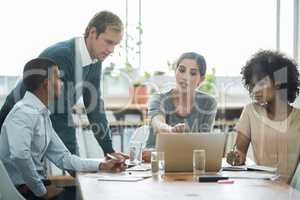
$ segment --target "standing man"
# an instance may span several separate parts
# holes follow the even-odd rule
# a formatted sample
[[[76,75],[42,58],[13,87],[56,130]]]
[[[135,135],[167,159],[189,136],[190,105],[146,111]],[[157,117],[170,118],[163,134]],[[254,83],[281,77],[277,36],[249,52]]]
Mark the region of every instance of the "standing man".
[[[111,134],[105,112],[103,101],[101,97],[100,84],[100,80],[103,60],[114,51],[115,46],[119,44],[123,36],[123,24],[118,16],[108,11],[103,11],[96,14],[90,21],[87,26],[83,37],[74,38],[53,45],[44,50],[38,57],[51,58],[57,64],[62,75],[64,85],[62,93],[54,102],[50,107],[51,113],[51,119],[54,129],[72,154],[77,154],[77,143],[75,135],[75,128],[72,116],[72,107],[82,95],[88,118],[96,139],[106,155],[108,153],[112,154],[120,159],[127,158],[124,154],[115,152],[112,146]],[[0,111],[0,127],[11,109],[24,95],[26,90],[22,80],[8,96],[3,106]]]

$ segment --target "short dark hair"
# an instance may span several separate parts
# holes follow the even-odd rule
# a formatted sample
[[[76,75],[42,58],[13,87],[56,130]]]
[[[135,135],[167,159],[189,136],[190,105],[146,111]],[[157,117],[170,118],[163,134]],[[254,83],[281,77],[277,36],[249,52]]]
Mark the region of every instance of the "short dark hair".
[[[299,79],[299,72],[297,68],[297,63],[280,52],[267,50],[261,50],[252,56],[250,60],[248,60],[246,64],[241,71],[243,83],[246,89],[251,93],[255,84],[253,81],[253,77],[256,77],[259,81],[265,77],[269,77],[275,86],[276,85],[280,89],[287,89],[279,93],[282,100],[286,101],[290,103],[294,102],[296,98],[299,94],[299,88],[300,84]]]
[[[87,38],[89,34],[90,29],[94,27],[96,28],[97,36],[98,37],[101,33],[105,32],[108,27],[112,28],[112,30],[119,32],[123,31],[123,24],[121,20],[118,16],[111,12],[107,11],[101,11],[94,15],[94,16],[89,22],[87,26],[84,34],[84,38]]]
[[[51,72],[50,72],[52,67],[57,66],[57,64],[53,61],[47,58],[35,58],[26,63],[24,67],[23,74],[23,82],[27,90],[31,92],[35,92],[41,85],[41,84],[51,76]]]
[[[205,76],[206,72],[206,63],[205,58],[201,55],[197,53],[193,52],[186,52],[181,55],[177,61],[176,65],[176,69],[177,69],[180,63],[183,59],[191,59],[195,60],[197,64],[199,67],[199,71],[201,76]]]

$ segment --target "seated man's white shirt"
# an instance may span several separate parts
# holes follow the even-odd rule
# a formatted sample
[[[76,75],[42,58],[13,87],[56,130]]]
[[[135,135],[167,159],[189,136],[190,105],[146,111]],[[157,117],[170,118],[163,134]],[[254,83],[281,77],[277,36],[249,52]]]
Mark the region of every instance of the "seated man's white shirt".
[[[97,171],[101,161],[83,159],[71,154],[57,135],[52,126],[50,118],[50,112],[42,102],[33,94],[27,91],[24,98],[15,105],[5,120],[1,130],[0,141],[0,158],[3,162],[8,172],[10,177],[15,185],[26,184],[38,197],[46,193],[46,189],[41,180],[46,178],[43,166],[43,159],[45,157],[51,161],[57,166],[62,169],[78,171]]]

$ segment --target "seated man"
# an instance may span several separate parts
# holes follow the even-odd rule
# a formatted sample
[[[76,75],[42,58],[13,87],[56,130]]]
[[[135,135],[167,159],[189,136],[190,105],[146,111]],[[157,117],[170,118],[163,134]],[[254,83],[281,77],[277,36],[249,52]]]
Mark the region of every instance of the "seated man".
[[[244,84],[253,98],[255,102],[246,105],[242,113],[236,128],[237,132],[236,149],[232,152],[228,154],[227,159],[230,164],[241,165],[245,163],[246,155],[250,142],[253,148],[255,162],[259,165],[263,165],[277,168],[279,174],[283,180],[287,181],[292,172],[296,166],[300,148],[300,110],[296,108],[292,105],[299,93],[299,74],[296,63],[285,56],[277,52],[267,51],[261,51],[254,55],[246,64],[241,73],[243,77]]]
[[[56,97],[60,95],[62,83],[60,79],[60,73],[56,64],[50,60],[42,58],[38,58],[30,61],[25,65],[23,73],[23,80],[26,87],[27,91],[23,99],[16,104],[10,112],[5,120],[1,130],[0,143],[0,157],[6,168],[12,181],[26,199],[51,199],[49,189],[54,196],[59,194],[55,189],[53,192],[53,187],[45,187],[43,181],[46,179],[43,161],[47,158],[61,169],[79,171],[118,170],[124,170],[123,161],[110,160],[98,161],[94,160],[82,159],[70,153],[57,135],[52,126],[49,114],[48,106]]]

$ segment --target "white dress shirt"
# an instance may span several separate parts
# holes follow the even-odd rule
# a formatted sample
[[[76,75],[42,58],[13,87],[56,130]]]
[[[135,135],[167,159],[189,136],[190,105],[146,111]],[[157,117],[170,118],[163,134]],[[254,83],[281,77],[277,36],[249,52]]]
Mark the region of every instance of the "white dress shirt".
[[[93,63],[95,63],[99,60],[95,59],[92,59],[90,55],[86,46],[86,45],[84,37],[76,37],[75,40],[75,56],[78,60],[78,62],[76,62],[76,68],[84,67]]]
[[[6,118],[1,130],[0,141],[0,158],[4,164],[8,172],[11,179],[15,185],[25,184],[33,191],[35,195],[40,196],[46,194],[46,189],[41,180],[46,178],[43,166],[43,159],[45,157],[54,163],[58,167],[62,169],[78,171],[97,171],[101,161],[82,159],[77,156],[71,154],[67,149],[54,130],[49,117],[50,113],[46,106],[33,94],[27,91],[22,99],[15,105]]]
[[[92,64],[94,64],[99,61],[96,59],[92,59],[87,48],[84,37],[76,37],[75,40],[75,83],[81,85],[83,82],[83,68],[84,68]],[[82,87],[77,87],[75,92],[76,92],[77,99],[78,98],[82,96]]]

